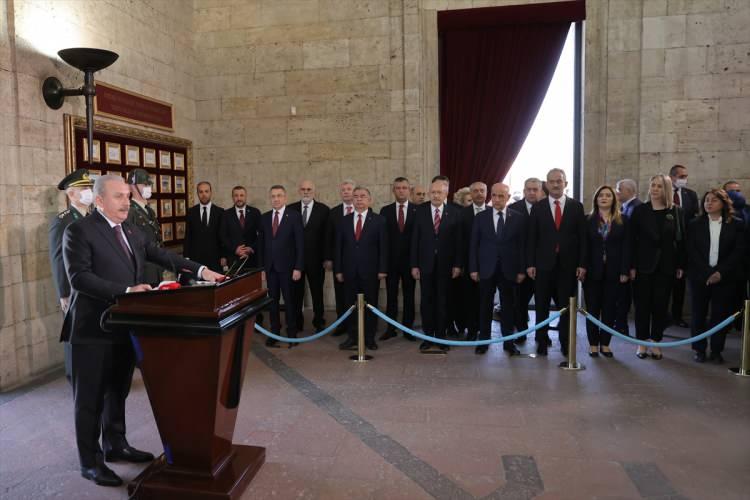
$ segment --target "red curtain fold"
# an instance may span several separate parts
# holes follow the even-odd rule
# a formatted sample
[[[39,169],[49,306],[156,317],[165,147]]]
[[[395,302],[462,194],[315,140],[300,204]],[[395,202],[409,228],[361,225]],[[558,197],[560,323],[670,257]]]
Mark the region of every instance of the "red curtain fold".
[[[440,33],[440,173],[450,178],[452,191],[478,180],[491,184],[502,180],[512,165],[521,148],[534,121],[545,96],[559,59],[571,22],[568,14],[563,21],[551,22],[549,16],[539,23],[533,15],[530,22],[522,21],[487,27],[481,16],[468,17],[459,11],[440,12],[440,25],[451,27]],[[449,23],[452,12],[459,12],[466,28],[459,30],[457,22]],[[580,6],[583,2],[563,2]],[[474,9],[503,11],[503,7],[495,9]],[[514,7],[516,20],[519,11]]]

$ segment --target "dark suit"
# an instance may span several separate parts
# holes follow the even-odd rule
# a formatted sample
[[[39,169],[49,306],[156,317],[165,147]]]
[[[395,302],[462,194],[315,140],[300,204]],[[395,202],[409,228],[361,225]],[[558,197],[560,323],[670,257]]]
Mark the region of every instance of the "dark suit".
[[[307,216],[307,223],[303,219],[304,235],[304,272],[302,278],[293,284],[294,301],[297,308],[297,322],[298,330],[303,330],[304,320],[302,311],[304,298],[304,284],[306,277],[312,300],[314,316],[312,323],[315,328],[319,329],[325,327],[325,315],[323,295],[325,275],[323,264],[325,251],[327,223],[330,210],[327,205],[315,200]],[[302,202],[298,201],[286,207],[291,210],[303,214]]]
[[[685,188],[680,188],[681,198],[681,204],[679,205],[682,209],[685,227],[699,214],[699,203],[697,193],[691,189]],[[671,311],[673,322],[681,321],[683,316],[684,302],[686,287],[686,277],[679,279],[675,278],[672,290],[672,306]]]
[[[352,214],[343,217],[337,234],[336,257],[334,261],[334,272],[343,274],[347,308],[354,304],[358,293],[363,293],[366,302],[378,308],[379,284],[378,273],[386,273],[388,268],[388,244],[385,226],[385,221],[382,216],[375,214],[372,210],[368,210],[363,222],[361,235],[358,241],[355,237],[355,217],[361,216],[356,211]],[[373,343],[378,319],[370,312],[366,315],[365,332],[365,340],[368,344]],[[348,321],[349,340],[356,341],[356,332],[354,315]]]
[[[695,336],[723,321],[728,316],[734,312],[735,296],[737,289],[737,283],[743,279],[742,271],[743,259],[747,259],[747,250],[741,220],[733,218],[727,223],[722,223],[719,237],[718,260],[715,266],[711,266],[709,261],[710,243],[709,219],[706,214],[693,220],[688,226],[686,248],[688,256],[687,275],[691,291],[691,336]],[[710,337],[711,353],[718,354],[723,351],[728,327]],[[692,344],[694,350],[705,353],[708,341],[704,339]],[[720,272],[721,280],[713,285],[707,285],[706,280],[715,272]],[[709,307],[711,311],[710,318],[706,323]]]
[[[413,327],[415,312],[415,292],[416,282],[411,274],[410,263],[410,251],[412,234],[415,223],[415,217],[418,206],[410,202],[404,207],[405,223],[403,232],[399,229],[398,220],[398,204],[394,202],[382,208],[379,214],[384,217],[388,243],[388,275],[386,279],[387,299],[386,315],[396,320],[398,316],[398,305],[399,281],[401,285],[403,307],[401,323],[409,328]],[[394,330],[390,326],[388,330]]]
[[[257,208],[245,205],[245,224],[243,229],[237,214],[237,209],[233,206],[225,210],[221,225],[221,239],[224,258],[225,256],[230,264],[238,259],[235,251],[237,247],[244,244],[253,250],[244,267],[246,269],[259,267],[258,252],[258,233],[260,226],[260,212]]]
[[[516,311],[517,284],[516,277],[520,274],[525,274],[526,217],[508,208],[505,212],[502,223],[494,221],[495,208],[490,207],[475,216],[470,241],[470,247],[468,261],[468,275],[475,272],[479,274],[479,311],[480,339],[489,339],[491,335],[491,325],[493,313],[493,301],[495,292],[499,289],[501,300],[501,322],[502,334],[505,336],[513,334]],[[512,342],[505,342],[505,348],[512,347]]]
[[[515,326],[518,331],[525,331],[528,327],[528,309],[529,303],[534,293],[535,286],[534,281],[527,276],[521,284],[516,287],[517,295],[515,302],[516,305]],[[530,218],[530,210],[527,210],[525,198],[508,205],[508,208],[522,215],[527,226]]]
[[[584,267],[587,271],[586,278],[583,285],[586,307],[589,313],[610,327],[615,327],[618,299],[621,303],[629,283],[620,283],[620,275],[629,275],[630,263],[630,256],[627,231],[627,217],[622,215],[622,224],[612,222],[605,240],[600,232],[598,212],[588,216],[586,241],[587,247],[587,260]],[[609,346],[611,335],[601,330],[588,321],[586,325],[589,345],[594,347]]]
[[[621,287],[621,293],[618,297],[616,307],[615,329],[625,335],[629,335],[628,315],[632,304],[633,288],[633,283],[629,281]],[[632,216],[632,213],[636,207],[643,203],[639,198],[635,197],[624,206],[621,210],[622,215],[626,216],[629,221]]]
[[[132,256],[127,254],[118,242],[114,230],[98,211],[68,226],[64,234],[63,255],[72,290],[71,304],[63,323],[61,338],[73,344],[73,366],[72,381],[74,389],[76,437],[81,467],[92,468],[101,457],[102,449],[99,445],[100,430],[104,449],[117,449],[127,445],[125,434],[125,400],[129,391],[134,365],[133,349],[127,332],[103,332],[100,326],[101,315],[114,301],[116,296],[126,292],[126,288],[143,282],[146,261],[150,261],[168,268],[186,268],[197,274],[200,265],[165,250],[145,238],[138,229],[127,222],[122,223],[123,232],[132,250]]]
[[[212,203],[207,220],[207,225],[202,222],[201,204],[197,204],[188,210],[187,214],[183,255],[187,258],[202,263],[217,272],[222,272],[220,260],[223,255],[221,241],[221,225],[224,212],[223,208]]]
[[[338,228],[344,216],[344,204],[339,204],[332,208],[329,213],[328,221],[326,231],[326,242],[324,260],[335,262],[336,254],[336,247],[338,235]],[[341,316],[348,306],[346,298],[344,284],[339,282],[334,278],[334,290],[337,316]]]
[[[469,277],[467,272],[452,281],[454,285],[450,301],[452,305],[453,317],[460,335],[466,328],[468,340],[476,338],[479,332],[480,324],[480,286]],[[461,237],[463,247],[462,251],[463,261],[461,266],[464,270],[468,269],[468,263],[473,224],[475,219],[475,207],[473,203],[467,207],[461,207]],[[488,210],[490,206],[484,206],[483,211]]]
[[[671,210],[654,210],[650,201],[635,208],[629,226],[629,237],[631,241],[631,269],[636,269],[636,279],[634,283],[635,323],[637,337],[642,340],[652,339],[659,342],[662,338],[666,323],[666,316],[669,298],[677,269],[684,269],[684,249],[685,231],[681,208],[675,207]]]
[[[48,248],[52,274],[59,299],[65,298],[69,298],[71,294],[70,283],[65,268],[63,256],[63,237],[65,229],[73,222],[84,217],[76,208],[72,206],[51,218],[48,231],[49,243]],[[69,381],[72,379],[72,350],[70,344],[66,342],[64,345],[64,358],[65,374]]]
[[[461,235],[460,208],[447,203],[443,205],[443,212],[437,235],[434,230],[433,221],[434,206],[429,201],[419,206],[415,215],[415,226],[413,230],[410,254],[411,267],[420,269],[421,309],[423,329],[426,334],[444,339],[447,326],[447,300],[453,267],[461,268],[463,261]]]
[[[555,226],[554,216],[548,198],[542,199],[533,206],[530,216],[527,244],[527,267],[536,267],[535,293],[536,317],[537,323],[546,320],[549,315],[550,299],[554,300],[558,308],[566,307],[570,296],[577,295],[576,268],[583,267],[586,260],[586,221],[582,204],[576,200],[566,196],[559,231]],[[558,322],[559,338],[563,353],[567,356],[568,332],[568,321],[564,318]],[[548,327],[537,330],[537,342],[549,343]]]
[[[296,337],[297,329],[297,308],[292,291],[293,282],[292,275],[294,270],[304,271],[304,234],[301,215],[294,211],[286,209],[279,218],[279,223],[275,236],[273,232],[273,224],[274,210],[264,213],[261,218],[259,237],[259,265],[264,268],[266,275],[266,280],[272,302],[270,310],[271,332],[279,335],[281,329],[279,299],[283,296],[285,308],[287,336],[292,338]]]

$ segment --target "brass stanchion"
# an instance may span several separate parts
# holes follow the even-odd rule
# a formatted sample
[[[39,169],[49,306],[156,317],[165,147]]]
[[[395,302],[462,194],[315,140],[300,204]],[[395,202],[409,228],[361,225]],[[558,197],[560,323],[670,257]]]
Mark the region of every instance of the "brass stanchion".
[[[373,359],[373,356],[366,354],[365,335],[365,303],[364,294],[357,294],[357,309],[358,331],[358,341],[357,354],[350,356],[350,359],[356,362],[365,362]]]
[[[744,300],[743,323],[743,332],[741,356],[740,366],[736,368],[730,368],[730,371],[736,375],[746,377],[750,377],[750,300]]]
[[[560,363],[559,367],[565,370],[574,371],[584,370],[585,366],[577,361],[577,300],[576,296],[569,297],[568,316],[568,360]]]

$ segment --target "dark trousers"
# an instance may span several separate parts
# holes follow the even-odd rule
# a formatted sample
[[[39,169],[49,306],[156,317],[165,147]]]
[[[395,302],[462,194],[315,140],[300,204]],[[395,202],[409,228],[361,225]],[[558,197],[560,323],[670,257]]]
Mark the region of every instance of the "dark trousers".
[[[448,286],[446,328],[450,329],[449,332],[453,332],[453,326],[459,335],[463,335],[463,333],[466,328],[466,314],[464,310],[463,294],[465,286],[463,276],[456,278],[450,278],[450,282]]]
[[[709,286],[702,282],[690,279],[689,282],[691,294],[691,336],[696,336],[718,324],[735,311],[733,301],[736,290],[736,282],[722,282]],[[721,353],[724,348],[727,330],[732,327],[730,325],[710,337],[710,345],[712,353]],[[708,339],[703,339],[691,344],[694,351],[705,352],[708,344]],[[706,319],[709,314],[710,305],[710,318],[707,323]]]
[[[451,269],[440,269],[436,266],[432,270],[420,269],[420,278],[421,302],[420,306],[423,330],[425,334],[439,338],[445,338],[448,318],[447,305],[448,292],[451,281]]]
[[[517,288],[517,284],[505,278],[499,268],[495,273],[493,277],[486,279],[481,279],[478,284],[479,294],[479,340],[486,340],[491,338],[491,325],[494,307],[494,297],[496,290],[500,293],[501,310],[500,314],[501,320],[501,331],[503,336],[512,335],[514,330],[514,322],[516,315],[517,303],[516,305]],[[503,347],[508,348],[513,345],[513,341],[505,341]]]
[[[460,303],[463,315],[463,323],[470,337],[475,337],[480,331],[480,284],[474,281],[467,275],[459,278],[463,283],[463,292],[461,295],[461,300],[457,302]]]
[[[616,306],[615,329],[625,335],[629,335],[628,315],[632,304],[633,288],[633,283],[629,281],[619,288]]]
[[[621,289],[627,286],[627,284],[621,284],[618,278],[610,279],[605,279],[600,280],[586,279],[583,285],[586,308],[590,314],[603,322],[607,326],[614,328],[616,320],[618,296],[622,294]],[[589,345],[593,347],[604,346],[609,346],[612,335],[604,331],[594,325],[590,322],[586,322],[587,333]]]
[[[134,355],[132,345],[128,344],[72,344],[72,382],[75,408],[74,415],[77,445],[81,467],[90,468],[103,461],[102,450],[118,449],[127,445],[125,419],[125,401],[129,392],[134,368]],[[98,444],[101,435],[102,445]]]
[[[674,279],[672,289],[672,306],[671,310],[672,316],[672,320],[676,322],[677,321],[682,320],[684,303],[686,288],[686,278],[684,277],[680,279]]]
[[[343,284],[345,289],[346,303],[345,309],[357,303],[357,294],[363,293],[366,302],[376,308],[378,307],[379,285],[379,281],[377,275],[364,277],[359,275],[348,278],[346,276]],[[365,310],[365,342],[370,343],[374,342],[376,327],[377,329],[377,318],[372,312]],[[357,316],[354,312],[347,321],[347,332],[350,340],[357,342]]]
[[[549,318],[550,300],[554,300],[555,304],[558,308],[566,307],[570,297],[576,295],[576,282],[575,269],[562,269],[558,264],[551,270],[545,271],[537,270],[535,285],[535,297],[536,323],[541,322]],[[568,341],[568,322],[564,316],[558,322],[559,341],[563,351],[567,351]],[[537,331],[536,338],[537,342],[549,342],[548,327],[543,327]]]
[[[519,332],[528,329],[528,322],[529,318],[528,313],[528,306],[531,299],[534,294],[534,281],[527,276],[523,282],[515,288],[516,296],[515,305],[516,303],[514,323],[516,328]]]
[[[636,337],[641,340],[648,340],[661,341],[666,324],[667,310],[670,292],[674,282],[674,278],[671,274],[653,273],[638,273],[633,288],[635,308],[635,317]]]
[[[294,302],[296,306],[297,322],[297,330],[301,332],[304,328],[304,320],[303,313],[305,280],[307,280],[311,296],[313,308],[313,319],[312,323],[315,328],[322,328],[325,324],[325,318],[323,294],[325,275],[325,271],[322,266],[322,262],[318,262],[317,265],[310,265],[306,264],[305,270],[302,274],[302,278],[298,281],[293,283]]]
[[[269,291],[269,295],[272,300],[270,308],[270,322],[271,332],[280,335],[281,328],[280,311],[280,298],[283,297],[285,305],[285,314],[287,333],[287,337],[294,338],[297,336],[297,320],[296,316],[297,312],[294,299],[291,292],[293,283],[291,275],[293,271],[281,272],[272,269],[266,271],[266,278]]]
[[[398,306],[399,284],[401,282],[402,304],[402,318],[401,323],[408,328],[413,328],[415,313],[415,290],[416,282],[411,275],[411,271],[407,266],[402,268],[391,269],[388,273],[386,280],[387,301],[386,314],[393,319],[397,319],[398,315]],[[389,326],[389,330],[394,329]]]
[[[340,317],[346,310],[349,305],[347,301],[344,283],[342,283],[335,279],[335,273],[333,279],[334,287],[335,305],[337,317]],[[342,325],[340,328],[344,328]]]

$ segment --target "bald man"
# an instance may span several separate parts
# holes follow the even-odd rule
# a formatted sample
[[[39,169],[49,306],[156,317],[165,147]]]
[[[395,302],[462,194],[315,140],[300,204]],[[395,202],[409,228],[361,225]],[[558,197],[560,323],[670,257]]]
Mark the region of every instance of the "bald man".
[[[299,332],[304,330],[303,304],[305,283],[306,278],[311,295],[313,310],[313,326],[316,332],[323,330],[326,323],[325,318],[323,294],[325,276],[324,259],[326,240],[326,231],[329,213],[329,207],[315,199],[316,189],[315,184],[310,180],[304,180],[297,186],[301,200],[291,204],[287,207],[292,211],[299,212],[302,216],[304,231],[304,268],[302,279],[293,283],[293,292],[297,309],[297,327]]]

